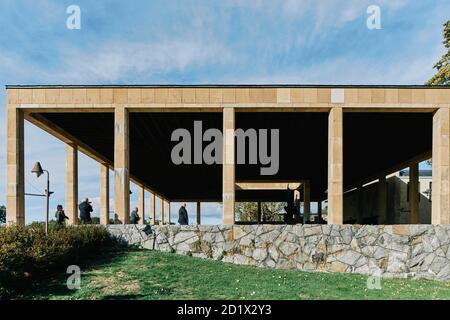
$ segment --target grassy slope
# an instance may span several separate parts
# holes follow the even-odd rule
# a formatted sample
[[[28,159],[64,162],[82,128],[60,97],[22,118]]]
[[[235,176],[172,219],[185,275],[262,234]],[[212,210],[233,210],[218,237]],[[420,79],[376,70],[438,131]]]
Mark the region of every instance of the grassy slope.
[[[403,279],[390,280],[382,279],[382,290],[367,290],[367,277],[351,274],[323,273],[312,273],[293,270],[277,270],[227,264],[168,253],[135,250],[131,251],[106,253],[93,264],[82,266],[82,281],[80,290],[72,291],[68,290],[65,285],[67,274],[61,274],[58,278],[37,283],[24,297],[34,299],[450,299],[450,284],[441,282]]]

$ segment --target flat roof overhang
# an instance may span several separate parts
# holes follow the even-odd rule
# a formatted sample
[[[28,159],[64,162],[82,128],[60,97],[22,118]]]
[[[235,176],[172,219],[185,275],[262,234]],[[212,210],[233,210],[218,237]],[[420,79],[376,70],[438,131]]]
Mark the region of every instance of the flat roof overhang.
[[[439,108],[450,106],[450,86],[392,85],[375,86],[365,85],[295,85],[60,85],[7,85],[8,105],[23,110],[25,118],[67,143],[79,144],[79,149],[98,161],[113,167],[114,143],[114,110],[117,105],[126,106],[130,112],[130,168],[132,180],[162,195],[169,200],[189,200],[222,201],[222,165],[209,165],[175,166],[170,162],[170,133],[177,127],[192,128],[193,120],[203,120],[204,128],[213,127],[222,129],[222,107],[234,107],[236,114],[236,128],[280,128],[280,168],[272,181],[310,180],[312,201],[326,199],[327,177],[328,127],[328,111],[335,105],[342,106],[344,113],[344,141],[343,145],[344,163],[344,188],[348,189],[377,178],[380,174],[388,174],[414,163],[431,157],[432,114]],[[236,200],[258,199],[277,200],[285,199],[285,192],[275,190],[253,191],[236,190]],[[260,166],[236,165],[236,181],[267,179],[259,174]]]

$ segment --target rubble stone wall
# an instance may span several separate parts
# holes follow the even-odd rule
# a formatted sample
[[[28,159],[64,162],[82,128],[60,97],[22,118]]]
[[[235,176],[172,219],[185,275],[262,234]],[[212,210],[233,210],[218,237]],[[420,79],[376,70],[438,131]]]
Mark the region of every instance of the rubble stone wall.
[[[109,225],[109,229],[112,234],[127,244],[145,248],[238,264],[285,269],[298,269],[310,271],[325,271],[357,273],[391,278],[400,277],[423,278],[450,281],[450,225],[276,225],[215,225],[181,226]]]

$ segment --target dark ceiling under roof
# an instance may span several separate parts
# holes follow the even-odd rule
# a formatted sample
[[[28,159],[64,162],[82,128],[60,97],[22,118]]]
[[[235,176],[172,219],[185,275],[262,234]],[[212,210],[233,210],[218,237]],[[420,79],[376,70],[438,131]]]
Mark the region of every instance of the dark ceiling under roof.
[[[171,151],[176,142],[171,142],[171,133],[178,128],[186,128],[193,134],[193,124],[195,120],[202,120],[203,130],[210,128],[222,129],[222,113],[174,113],[130,113],[130,173],[170,199],[184,199],[210,201],[221,201],[222,193],[222,165],[174,165],[171,160]],[[344,185],[348,186],[431,150],[432,142],[432,115],[428,113],[367,113],[344,113]],[[328,113],[316,113],[236,112],[236,128],[280,129],[280,165],[278,173],[273,176],[260,176],[260,165],[236,165],[236,180],[296,180],[309,179],[311,183],[311,197],[313,201],[326,198],[327,174]],[[112,162],[114,157],[114,113],[42,113],[43,116],[101,154]],[[285,192],[268,191],[264,192],[236,191],[237,200],[278,200],[283,201],[286,197]]]

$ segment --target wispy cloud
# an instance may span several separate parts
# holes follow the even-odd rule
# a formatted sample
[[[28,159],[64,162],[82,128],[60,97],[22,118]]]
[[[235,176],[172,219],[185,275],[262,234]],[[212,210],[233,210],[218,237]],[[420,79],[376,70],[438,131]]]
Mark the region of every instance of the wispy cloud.
[[[297,83],[358,84],[422,84],[433,74],[432,65],[444,51],[441,41],[442,23],[449,18],[450,2],[445,0],[427,1],[397,0],[320,0],[286,0],[282,1],[260,0],[235,0],[219,1],[193,0],[189,2],[160,0],[124,2],[77,0],[82,10],[82,31],[70,31],[65,28],[66,6],[73,3],[48,0],[33,2],[0,0],[0,84],[76,84],[143,83]],[[27,167],[38,159],[52,168],[52,185],[58,192],[52,200],[52,206],[64,202],[65,152],[64,144],[30,125],[26,127],[26,147]],[[86,196],[94,198],[96,207],[99,193],[98,166],[94,161],[80,156],[80,197]],[[381,6],[382,30],[368,31],[366,27],[367,7],[372,4]],[[0,130],[0,204],[5,201],[5,130]],[[204,209],[205,221],[220,221],[220,206],[207,204]],[[27,211],[41,211],[43,207],[42,199],[27,199]],[[43,183],[26,172],[27,188],[43,189]],[[5,108],[0,110],[0,123],[5,124]],[[43,215],[39,212],[28,216],[35,220]],[[5,100],[5,91],[0,88],[0,102]],[[137,204],[136,192],[132,197],[132,204]],[[195,217],[195,206],[188,210]]]
[[[59,48],[59,56],[55,59],[59,62],[56,67],[40,66],[34,65],[32,61],[20,56],[6,53],[0,54],[0,70],[9,75],[14,75],[14,78],[37,79],[41,82],[52,83],[87,83],[112,82],[129,77],[155,76],[155,74],[164,74],[172,72],[181,72],[197,66],[205,67],[209,65],[223,65],[232,60],[233,56],[232,52],[218,42],[196,39],[171,39],[166,41],[151,43],[115,42],[102,44],[88,49],[82,49],[71,47]]]

